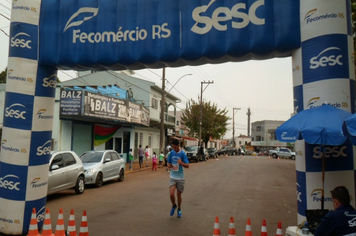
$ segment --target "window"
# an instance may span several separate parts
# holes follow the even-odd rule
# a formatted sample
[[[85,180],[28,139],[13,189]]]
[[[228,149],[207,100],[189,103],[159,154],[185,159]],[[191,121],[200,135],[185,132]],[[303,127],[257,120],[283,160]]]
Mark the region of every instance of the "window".
[[[76,164],[75,158],[73,157],[71,153],[63,153],[62,156],[63,156],[64,166],[68,166],[71,165]]]
[[[111,155],[111,159],[114,161],[119,159],[118,155],[114,152],[110,153]]]
[[[156,98],[152,97],[151,103],[151,107],[155,109],[158,109],[158,100]]]
[[[104,157],[104,161],[105,163],[106,159],[108,159],[112,160],[111,157],[110,153],[106,153]]]
[[[256,130],[257,132],[261,131],[261,126],[256,126]]]
[[[61,168],[63,167],[63,159],[61,154],[60,154],[56,156],[55,156],[53,160],[52,161],[51,166],[56,165],[58,165],[60,169]]]

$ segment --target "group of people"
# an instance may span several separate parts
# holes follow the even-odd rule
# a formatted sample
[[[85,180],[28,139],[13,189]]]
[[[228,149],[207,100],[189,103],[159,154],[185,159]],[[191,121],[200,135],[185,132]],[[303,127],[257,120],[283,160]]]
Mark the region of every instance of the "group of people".
[[[149,156],[149,148],[148,144],[145,148],[145,151],[143,150],[142,145],[139,145],[138,153],[139,159],[139,167],[141,171],[144,166],[143,167],[143,162],[144,156],[147,163]],[[153,151],[152,160],[152,170],[157,170],[157,160],[159,161],[158,166],[159,164],[159,168],[163,167],[163,163],[164,155],[162,151],[159,156],[158,158],[155,151],[154,153]],[[130,164],[130,170],[132,170],[133,157],[133,153],[131,148],[130,150],[129,156]]]

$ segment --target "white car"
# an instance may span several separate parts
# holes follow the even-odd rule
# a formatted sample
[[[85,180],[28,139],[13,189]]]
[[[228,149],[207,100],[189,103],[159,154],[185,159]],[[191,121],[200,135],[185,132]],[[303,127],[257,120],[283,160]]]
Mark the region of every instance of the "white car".
[[[83,163],[85,171],[85,184],[95,184],[96,187],[101,187],[104,182],[114,179],[118,179],[118,181],[124,181],[125,163],[124,159],[114,150],[103,150],[101,151],[88,151],[83,153],[80,158]]]
[[[81,194],[85,191],[84,174],[84,168],[82,163],[80,159],[75,152],[71,151],[52,151],[51,153],[49,169],[48,190],[48,195],[63,190],[73,188],[77,194]]]

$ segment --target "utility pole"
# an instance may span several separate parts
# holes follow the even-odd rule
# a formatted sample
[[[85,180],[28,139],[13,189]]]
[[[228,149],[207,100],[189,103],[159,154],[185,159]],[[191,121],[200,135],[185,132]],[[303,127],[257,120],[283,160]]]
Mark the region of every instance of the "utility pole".
[[[215,82],[213,81],[202,81],[201,84],[201,88],[200,105],[200,112],[199,129],[199,141],[198,146],[201,146],[201,135],[202,129],[201,131],[202,125],[202,115],[203,105],[202,103],[203,99],[202,101],[203,92],[209,85],[209,84],[213,84]],[[203,84],[207,84],[207,85],[204,89],[203,91],[203,87]]]
[[[162,95],[161,102],[161,114],[160,131],[160,144],[159,149],[160,151],[164,151],[164,144],[165,130],[164,126],[165,116],[165,68],[163,68],[162,77]]]
[[[235,110],[241,110],[241,108],[233,108],[233,147],[236,147],[235,140],[235,122],[234,118]]]
[[[251,117],[250,107],[248,107],[248,112],[246,113],[248,117],[248,121],[246,122],[248,122],[247,127],[248,130],[247,131],[248,137],[250,137],[250,115]]]

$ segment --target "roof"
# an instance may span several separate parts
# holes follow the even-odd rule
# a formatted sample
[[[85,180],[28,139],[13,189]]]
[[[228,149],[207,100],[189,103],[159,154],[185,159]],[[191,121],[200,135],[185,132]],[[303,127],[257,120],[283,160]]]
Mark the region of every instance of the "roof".
[[[198,141],[198,139],[192,137],[180,135],[176,135],[176,137],[177,137],[188,140],[194,141]]]

